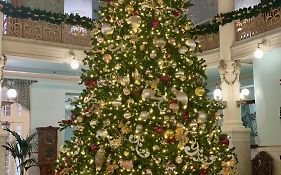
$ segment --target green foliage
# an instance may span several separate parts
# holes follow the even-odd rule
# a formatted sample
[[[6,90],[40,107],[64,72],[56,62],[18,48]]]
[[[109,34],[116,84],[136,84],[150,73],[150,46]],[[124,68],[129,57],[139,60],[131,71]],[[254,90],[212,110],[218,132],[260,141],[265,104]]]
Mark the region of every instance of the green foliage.
[[[34,133],[29,136],[25,138],[22,138],[18,133],[7,128],[4,130],[10,133],[14,138],[15,139],[5,145],[1,145],[10,153],[16,162],[17,159],[19,162],[19,167],[21,175],[23,175],[25,171],[27,171],[30,167],[35,166],[37,166],[37,161],[36,159],[32,157],[32,152],[36,150],[38,145],[36,141],[34,140],[37,135],[37,133]]]
[[[0,3],[3,7],[1,10],[5,15],[18,18],[25,19],[41,20],[55,24],[59,24],[63,23],[71,25],[78,25],[91,30],[93,26],[92,27],[93,20],[89,18],[85,17],[81,17],[76,14],[70,14],[70,15],[58,13],[49,12],[44,10],[36,9],[32,9],[28,7],[20,6],[22,7],[16,7],[10,3],[2,1]],[[253,18],[262,13],[266,13],[270,12],[270,10],[278,8],[281,6],[281,0],[267,0],[259,4],[252,7],[244,8],[229,12],[220,14],[214,17],[210,23],[199,25],[192,29],[191,29],[190,33],[193,35],[203,35],[213,33],[217,33],[219,30],[219,26],[232,22],[236,20],[241,20]],[[176,1],[169,4],[174,7],[177,3]],[[187,7],[191,5],[191,4],[185,6]]]

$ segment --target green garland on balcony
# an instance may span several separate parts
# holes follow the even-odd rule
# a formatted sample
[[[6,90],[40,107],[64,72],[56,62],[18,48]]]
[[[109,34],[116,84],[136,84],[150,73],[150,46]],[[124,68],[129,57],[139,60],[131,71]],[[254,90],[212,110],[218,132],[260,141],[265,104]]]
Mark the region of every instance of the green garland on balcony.
[[[269,0],[265,3],[261,3],[252,7],[244,8],[242,8],[238,10],[220,14],[220,15],[215,16],[213,20],[210,23],[199,25],[194,28],[190,31],[192,35],[204,35],[213,33],[217,33],[219,31],[219,27],[232,22],[236,20],[240,20],[249,19],[257,16],[262,13],[267,13],[274,9],[281,7],[281,0]]]
[[[0,0],[0,5],[2,5],[2,9],[0,9],[5,15],[12,17],[24,19],[40,20],[55,24],[59,24],[63,23],[71,25],[78,25],[91,30],[92,28],[92,24],[93,20],[89,18],[85,17],[81,17],[76,14],[65,14],[49,12],[44,10],[36,9],[32,9],[29,7],[23,7],[25,6],[17,7],[10,3],[6,2]],[[271,11],[269,10],[276,9],[281,7],[281,0],[269,0],[265,3],[261,3],[252,7],[244,8],[238,10],[220,14],[215,17],[210,23],[206,24],[199,25],[190,30],[191,35],[203,35],[207,34],[216,33],[219,31],[219,26],[225,25],[225,24],[233,22],[235,20],[242,20],[251,18],[257,16],[262,13],[267,13]]]
[[[0,5],[2,5],[2,9],[0,9],[5,15],[16,18],[26,19],[30,19],[38,21],[39,20],[45,21],[54,24],[61,24],[63,23],[73,25],[78,25],[83,27],[87,29],[92,29],[92,19],[91,19],[87,17],[80,17],[79,15],[75,14],[69,14],[71,15],[59,13],[49,12],[45,10],[37,9],[32,9],[29,7],[25,7],[23,6],[17,7],[10,3],[2,1],[0,1]]]

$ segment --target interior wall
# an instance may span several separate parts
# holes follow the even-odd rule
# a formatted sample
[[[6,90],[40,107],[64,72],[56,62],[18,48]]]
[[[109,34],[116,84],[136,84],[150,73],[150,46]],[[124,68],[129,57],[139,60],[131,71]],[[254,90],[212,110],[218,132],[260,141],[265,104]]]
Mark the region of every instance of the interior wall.
[[[65,119],[65,97],[66,93],[80,93],[83,87],[75,83],[71,83],[55,81],[40,80],[40,81],[32,85],[31,90],[31,132],[35,131],[37,127],[45,127],[50,126],[59,127],[58,122]],[[63,144],[64,140],[64,132],[59,132],[58,137],[58,149]]]
[[[275,49],[270,52],[265,54],[263,58],[258,60],[254,59],[253,63],[254,71],[254,79],[255,95],[257,111],[257,118],[258,142],[259,146],[268,146],[281,145],[281,137],[279,137],[279,133],[281,133],[281,120],[280,116],[281,98],[281,87],[280,82],[281,76],[281,68],[280,70],[281,60],[280,58],[281,54],[281,48]]]
[[[41,9],[54,12],[63,13],[64,11],[64,0],[11,0],[11,3],[18,5],[21,5],[30,7],[34,9],[38,8]]]
[[[63,0],[65,1],[64,6],[64,13],[72,13],[76,14],[77,12],[80,16],[84,16],[92,18],[93,4],[92,0]]]
[[[262,1],[260,0],[235,0],[235,9],[236,9],[252,6],[258,4]]]

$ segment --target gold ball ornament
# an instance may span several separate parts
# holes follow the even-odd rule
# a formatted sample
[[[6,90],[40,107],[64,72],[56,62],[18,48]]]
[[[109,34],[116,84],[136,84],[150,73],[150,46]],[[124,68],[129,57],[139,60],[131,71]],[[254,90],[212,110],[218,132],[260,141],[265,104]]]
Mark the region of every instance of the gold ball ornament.
[[[129,151],[124,151],[124,154],[126,157],[129,156]]]
[[[152,170],[150,169],[146,169],[146,170],[145,174],[148,175],[152,175]]]
[[[194,40],[190,39],[185,42],[185,44],[190,47],[191,52],[192,51],[195,50],[196,46],[196,42]]]
[[[157,145],[154,145],[152,148],[154,152],[161,150],[159,149],[161,148]]]
[[[180,69],[177,73],[176,71],[175,77],[176,75],[176,78],[180,79],[181,81],[185,81],[186,79],[185,72],[181,70]]]
[[[124,113],[124,118],[126,119],[130,119],[132,117],[131,113],[127,111],[127,112]]]
[[[188,48],[185,46],[184,46],[180,48],[179,51],[180,54],[186,54],[188,52]]]
[[[126,88],[123,89],[123,94],[126,96],[130,95],[131,92],[130,89]]]
[[[199,87],[195,89],[195,93],[197,96],[202,97],[205,93],[205,89],[203,87]]]
[[[163,39],[161,38],[157,38],[153,40],[153,44],[157,47],[161,48],[165,47],[166,43],[167,42]]]
[[[201,123],[205,122],[207,119],[207,114],[203,112],[198,112],[198,122]]]
[[[112,26],[110,24],[106,23],[104,23],[103,25],[102,23],[101,31],[104,35],[111,34],[112,34],[114,30]]]
[[[157,56],[157,54],[155,50],[153,50],[150,54],[150,58],[155,59]]]
[[[175,160],[175,161],[177,164],[181,164],[183,160],[181,156],[177,156]]]
[[[101,43],[104,42],[104,38],[100,36],[97,36],[96,40],[97,38],[97,42]]]
[[[172,45],[176,45],[176,41],[175,38],[169,38],[168,41],[169,44]]]
[[[107,131],[103,129],[99,129],[101,130],[98,130],[96,134],[96,138],[100,139],[104,139],[103,140],[107,137],[109,136]]]
[[[167,139],[172,138],[174,135],[174,131],[170,129],[167,129],[164,133],[164,138]]]
[[[97,125],[97,121],[96,120],[92,120],[90,123],[90,126],[94,127],[93,128]]]
[[[130,78],[127,76],[125,76],[121,78],[120,81],[121,85],[125,86],[129,84],[130,82]]]
[[[105,56],[104,54],[102,58],[104,62],[108,64],[108,62],[109,64],[112,59],[112,56],[108,54],[105,54]]]
[[[127,23],[132,25],[132,27],[135,33],[137,31],[140,26],[141,22],[141,17],[137,15],[135,15],[128,18],[130,19],[127,19]]]
[[[143,125],[139,124],[136,126],[136,130],[137,132],[141,132],[143,129]]]
[[[121,69],[121,64],[116,64],[115,69],[117,70]]]
[[[103,121],[103,125],[105,126],[109,126],[111,122],[110,121],[109,119],[105,119],[107,120]]]
[[[134,11],[134,9],[133,5],[129,4],[125,7],[126,12],[130,13]]]
[[[127,100],[128,105],[129,104],[133,104],[134,103],[134,99],[130,98]]]
[[[113,101],[112,100],[112,105],[115,107],[119,107],[123,104],[122,103],[121,99],[117,99]]]

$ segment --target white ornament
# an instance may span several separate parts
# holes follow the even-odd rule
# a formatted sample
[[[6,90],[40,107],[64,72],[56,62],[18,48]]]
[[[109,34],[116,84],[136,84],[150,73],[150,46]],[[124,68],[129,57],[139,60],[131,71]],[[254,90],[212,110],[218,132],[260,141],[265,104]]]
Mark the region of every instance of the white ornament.
[[[114,30],[110,24],[106,23],[104,24],[103,24],[101,28],[101,32],[106,35],[108,34],[112,34]]]
[[[103,139],[104,140],[107,136],[108,138],[108,132],[106,130],[102,129],[101,129],[97,131],[96,136],[98,139]]]
[[[149,116],[149,112],[145,111],[142,111],[140,114],[140,120],[145,121],[147,120]]]

